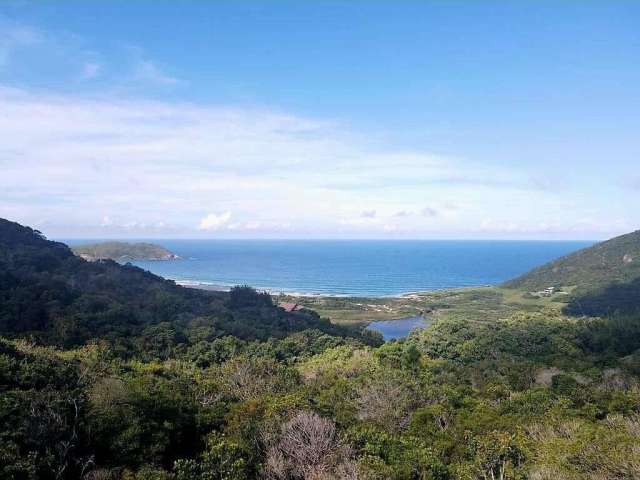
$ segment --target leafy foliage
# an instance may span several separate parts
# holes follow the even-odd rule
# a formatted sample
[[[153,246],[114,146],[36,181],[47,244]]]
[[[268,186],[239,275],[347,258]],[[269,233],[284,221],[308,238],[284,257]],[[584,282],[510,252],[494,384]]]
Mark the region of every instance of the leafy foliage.
[[[3,331],[13,338],[0,339],[0,478],[10,480],[234,480],[260,478],[288,480],[371,479],[426,480],[636,478],[640,477],[640,316],[632,314],[574,320],[555,311],[509,313],[481,322],[461,316],[447,317],[403,340],[379,345],[370,338],[331,325],[309,312],[288,314],[274,306],[269,296],[241,286],[226,294],[187,291],[135,268],[105,262],[90,264],[73,256],[64,245],[48,242],[33,230],[5,224],[0,230]]]
[[[366,339],[355,331],[336,326],[310,312],[287,313],[273,304],[270,296],[247,287],[236,287],[230,293],[202,291],[184,288],[131,265],[120,265],[112,261],[87,262],[77,257],[63,244],[49,241],[37,232],[12,222],[0,219],[0,334],[28,336],[44,343],[67,347],[80,345],[92,339],[107,339],[123,352],[142,352],[148,358],[168,358],[172,352],[202,340],[209,341],[229,335],[247,340],[285,337],[290,332],[312,328],[331,334]],[[376,342],[373,338],[367,336],[367,341]]]
[[[640,277],[627,283],[620,283],[616,282],[597,289],[585,290],[583,289],[575,292],[570,299],[569,303],[564,309],[565,313],[576,316],[605,316],[617,313],[628,314],[633,314],[640,313]]]

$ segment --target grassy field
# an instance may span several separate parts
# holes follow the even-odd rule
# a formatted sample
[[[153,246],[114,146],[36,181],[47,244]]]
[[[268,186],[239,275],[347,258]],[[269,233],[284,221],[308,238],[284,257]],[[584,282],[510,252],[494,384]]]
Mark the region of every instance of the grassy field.
[[[404,318],[420,314],[431,315],[436,318],[449,317],[463,317],[470,320],[481,321],[496,320],[516,311],[538,311],[544,309],[561,309],[567,296],[559,293],[551,297],[532,298],[521,290],[496,287],[478,287],[444,290],[418,293],[397,297],[372,298],[356,297],[304,297],[280,296],[276,299],[280,302],[295,302],[316,311],[321,315],[338,324],[363,325],[375,320],[388,320]]]

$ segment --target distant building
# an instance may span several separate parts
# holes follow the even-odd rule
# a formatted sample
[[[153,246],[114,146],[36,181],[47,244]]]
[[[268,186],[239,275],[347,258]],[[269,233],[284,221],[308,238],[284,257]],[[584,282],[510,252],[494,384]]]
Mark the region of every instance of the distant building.
[[[298,311],[304,308],[302,305],[295,303],[288,303],[284,302],[286,303],[279,303],[278,305],[279,307],[284,309],[285,311],[289,313],[293,312]]]
[[[529,292],[530,295],[536,297],[550,297],[557,293],[560,294],[560,293],[564,294],[567,293],[560,290],[555,287],[548,287],[543,290],[534,292]]]
[[[554,294],[559,292],[558,291],[555,287],[548,287],[543,290],[536,292],[530,292],[532,296],[545,297],[550,297],[554,295]]]

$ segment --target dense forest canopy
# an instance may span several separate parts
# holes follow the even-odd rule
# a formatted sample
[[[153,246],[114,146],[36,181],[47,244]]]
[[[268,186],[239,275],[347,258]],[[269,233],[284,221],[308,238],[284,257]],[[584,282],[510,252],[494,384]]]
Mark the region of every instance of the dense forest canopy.
[[[75,257],[65,245],[45,240],[38,232],[7,221],[0,221],[0,328],[5,338],[0,340],[0,478],[14,480],[38,479],[129,480],[295,479],[314,480],[345,479],[530,479],[535,480],[640,478],[640,315],[618,313],[600,317],[568,317],[553,309],[480,319],[445,317],[402,340],[380,344],[379,339],[336,326],[309,311],[287,314],[266,295],[243,286],[226,293],[188,290],[139,269],[109,261],[93,263]]]
[[[148,340],[162,335],[169,348],[232,335],[243,340],[280,338],[291,332],[314,328],[327,333],[362,337],[359,333],[336,326],[309,311],[288,313],[274,305],[270,296],[247,287],[237,287],[229,293],[188,289],[129,264],[122,265],[110,260],[88,262],[74,255],[66,245],[46,240],[40,233],[12,222],[0,220],[0,334],[34,339],[43,343],[64,347],[81,345],[96,339],[107,340],[117,348],[129,351],[139,351]],[[375,342],[377,338],[367,337],[369,341]]]

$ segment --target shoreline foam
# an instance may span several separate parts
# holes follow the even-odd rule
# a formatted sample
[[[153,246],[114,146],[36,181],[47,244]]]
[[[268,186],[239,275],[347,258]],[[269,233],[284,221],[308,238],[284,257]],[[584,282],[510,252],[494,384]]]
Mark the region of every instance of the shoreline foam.
[[[257,290],[266,292],[273,296],[282,295],[300,298],[347,298],[380,299],[405,298],[427,293],[444,290],[450,290],[454,288],[473,288],[482,287],[486,285],[444,288],[437,288],[430,290],[417,291],[386,295],[357,295],[349,294],[305,292],[290,291],[274,288],[249,285]],[[168,278],[177,284],[184,287],[212,291],[226,292],[230,291],[233,287],[242,284],[236,284],[232,285],[219,283],[189,280],[180,280]]]

